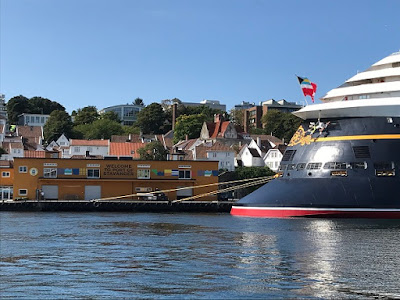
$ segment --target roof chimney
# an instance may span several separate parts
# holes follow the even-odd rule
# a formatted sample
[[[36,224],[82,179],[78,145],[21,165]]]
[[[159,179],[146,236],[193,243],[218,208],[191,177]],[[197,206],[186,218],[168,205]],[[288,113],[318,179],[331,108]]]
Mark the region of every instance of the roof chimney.
[[[248,133],[249,125],[249,112],[246,110],[244,110],[243,113],[244,113],[243,126],[244,132]]]
[[[261,150],[261,138],[259,137],[257,137],[257,145]]]
[[[175,101],[172,105],[172,130],[174,130],[177,116],[177,104]]]

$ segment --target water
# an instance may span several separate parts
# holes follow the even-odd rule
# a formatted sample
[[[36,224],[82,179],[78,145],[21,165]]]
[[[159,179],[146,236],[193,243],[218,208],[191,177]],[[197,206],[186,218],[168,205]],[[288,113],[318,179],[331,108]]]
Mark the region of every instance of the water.
[[[40,213],[0,212],[1,237],[0,250],[0,298],[5,299],[179,299],[207,298],[212,299],[255,299],[260,298],[347,299],[400,298],[400,221],[368,220],[280,219],[265,219],[233,217],[227,214],[61,213]]]

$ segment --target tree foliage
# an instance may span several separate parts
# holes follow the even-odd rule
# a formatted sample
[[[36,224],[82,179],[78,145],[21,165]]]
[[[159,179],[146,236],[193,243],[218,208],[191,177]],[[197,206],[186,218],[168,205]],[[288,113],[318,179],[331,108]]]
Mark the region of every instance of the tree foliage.
[[[190,139],[199,137],[204,121],[208,118],[203,114],[196,114],[192,115],[182,115],[178,117],[176,123],[174,131],[174,138],[173,142],[176,143],[180,140],[184,140],[187,135]]]
[[[298,128],[301,122],[301,119],[297,117],[290,113],[286,113],[275,110],[269,110],[262,118],[262,122],[264,126],[264,130],[266,134],[271,134],[281,139],[286,139],[284,140],[289,141],[295,132]]]
[[[58,103],[59,102],[52,101],[46,98],[38,97],[34,97],[30,98],[30,99],[22,95],[20,95],[10,99],[7,103],[7,111],[10,124],[16,124],[18,121],[18,116],[23,113],[42,114],[49,114],[56,110],[61,111],[65,111],[65,107]]]
[[[118,114],[116,112],[112,111],[107,111],[109,112],[106,112],[100,115],[100,118],[103,119],[108,119],[116,122],[121,123],[121,119],[120,121]]]
[[[98,119],[93,122],[88,124],[84,124],[76,125],[74,128],[75,137],[87,139],[110,139],[112,135],[123,135],[124,131],[120,123],[109,119]]]
[[[244,110],[240,109],[232,109],[229,111],[231,119],[233,122],[233,123],[242,127],[244,126]]]
[[[167,152],[164,147],[159,141],[155,141],[155,142],[148,143],[145,147],[138,149],[138,151],[141,160],[158,160],[158,161],[162,160],[166,160],[167,154]]]
[[[49,143],[54,140],[57,140],[63,133],[69,138],[71,137],[72,129],[73,124],[72,123],[71,118],[67,112],[58,110],[56,110],[52,112],[51,111],[50,116],[43,129],[44,135],[45,140]]]
[[[79,125],[90,124],[99,119],[99,115],[95,106],[87,106],[81,109],[78,109],[74,117],[74,125]]]
[[[153,134],[163,133],[163,128],[165,120],[165,114],[163,110],[161,105],[157,103],[152,103],[146,107],[141,110],[138,114],[138,116],[136,124],[141,130],[144,134],[155,133]]]
[[[143,106],[144,106],[144,102],[143,99],[139,98],[138,96],[133,102],[134,105]]]

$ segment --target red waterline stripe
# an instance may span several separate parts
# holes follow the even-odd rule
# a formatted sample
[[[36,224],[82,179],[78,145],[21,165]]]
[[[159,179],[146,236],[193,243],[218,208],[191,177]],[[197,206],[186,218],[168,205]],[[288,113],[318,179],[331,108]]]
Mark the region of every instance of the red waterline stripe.
[[[319,216],[321,217],[364,218],[375,218],[396,219],[400,219],[400,209],[386,209],[388,210],[380,209],[323,209],[301,208],[284,208],[270,207],[260,208],[242,207],[234,206],[231,210],[231,214],[237,216],[257,217],[274,218],[303,217]]]

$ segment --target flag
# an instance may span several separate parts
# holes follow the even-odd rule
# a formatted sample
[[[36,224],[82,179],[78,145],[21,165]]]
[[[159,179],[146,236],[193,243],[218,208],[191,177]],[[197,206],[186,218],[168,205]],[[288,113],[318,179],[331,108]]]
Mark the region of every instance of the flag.
[[[303,92],[304,96],[310,96],[312,100],[313,103],[314,101],[314,96],[316,92],[317,86],[316,84],[311,82],[308,78],[304,78],[297,76],[299,83]]]

